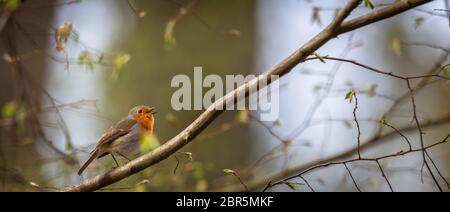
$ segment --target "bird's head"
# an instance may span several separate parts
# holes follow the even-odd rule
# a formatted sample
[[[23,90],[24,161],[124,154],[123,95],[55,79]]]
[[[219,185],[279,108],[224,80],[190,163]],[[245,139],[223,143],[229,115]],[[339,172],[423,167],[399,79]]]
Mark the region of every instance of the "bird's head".
[[[130,116],[135,120],[140,123],[143,128],[147,130],[153,130],[154,120],[154,114],[156,114],[155,108],[144,105],[139,105],[141,106],[137,106],[130,110],[129,115]]]

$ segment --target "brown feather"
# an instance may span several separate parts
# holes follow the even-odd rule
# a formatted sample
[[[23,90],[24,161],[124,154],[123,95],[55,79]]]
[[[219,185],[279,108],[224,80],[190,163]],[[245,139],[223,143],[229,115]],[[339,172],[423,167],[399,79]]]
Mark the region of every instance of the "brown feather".
[[[87,167],[94,159],[102,157],[110,153],[106,152],[102,152],[104,153],[99,152],[99,149],[106,144],[115,140],[129,133],[134,125],[139,123],[138,122],[134,120],[127,117],[118,122],[114,125],[107,129],[99,140],[97,145],[91,153],[91,155],[89,158],[78,171],[78,175],[81,175],[82,173]]]
[[[120,121],[106,130],[105,132],[99,140],[98,143],[96,147],[91,153],[95,151],[99,148],[105,144],[113,141],[124,135],[128,134],[131,130],[132,127],[136,124],[138,124],[138,122],[132,119],[126,118],[125,118]]]

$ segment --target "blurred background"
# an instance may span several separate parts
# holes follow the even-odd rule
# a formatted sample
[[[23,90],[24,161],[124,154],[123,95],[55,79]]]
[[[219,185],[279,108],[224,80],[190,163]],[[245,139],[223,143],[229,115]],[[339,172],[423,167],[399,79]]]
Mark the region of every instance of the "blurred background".
[[[169,100],[176,89],[170,86],[173,77],[182,73],[192,78],[194,66],[203,66],[203,75],[216,74],[224,78],[228,74],[260,74],[285,58],[326,27],[346,1],[302,0],[245,0],[212,1],[200,0],[101,0],[79,1],[70,0],[21,1],[3,0],[1,21],[6,17],[7,22],[1,23],[0,100],[2,115],[0,122],[0,191],[26,191],[53,190],[108,171],[115,164],[109,156],[94,162],[81,177],[75,173],[87,158],[104,130],[126,115],[133,106],[145,104],[157,109],[155,132],[158,143],[162,144],[180,132],[203,111],[174,111]],[[404,138],[392,131],[399,128],[415,148],[420,147],[419,134],[414,125],[408,87],[404,81],[374,73],[355,65],[328,60],[304,62],[280,80],[280,118],[274,122],[258,121],[258,111],[226,111],[189,145],[165,161],[101,190],[104,191],[233,191],[244,190],[235,176],[223,172],[225,168],[234,170],[251,189],[259,190],[277,173],[330,160],[341,160],[355,157],[358,131],[353,118],[354,103],[344,99],[347,91],[354,89],[358,98],[358,116],[363,147],[363,157],[377,157],[409,150]],[[438,0],[388,19],[340,36],[317,50],[320,55],[351,59],[372,67],[404,76],[414,76],[435,73],[448,62],[450,28],[447,14],[436,9],[446,9],[446,1]],[[450,133],[450,84],[448,80],[426,78],[412,81],[419,120],[423,122],[425,143],[429,145],[441,141]],[[389,158],[380,162],[395,191],[436,191],[436,185],[427,171],[422,172],[422,154],[411,153],[405,156]],[[355,187],[344,166],[331,166],[302,175],[315,191],[355,191]],[[359,161],[347,164],[362,191],[390,191],[376,163]],[[449,190],[444,179],[450,178],[449,145],[445,143],[429,150],[444,189]],[[287,184],[274,187],[269,191],[311,191],[302,179],[293,179]],[[361,4],[349,17],[356,17],[372,11]],[[373,1],[376,9],[395,1]],[[382,119],[395,128],[379,124]]]

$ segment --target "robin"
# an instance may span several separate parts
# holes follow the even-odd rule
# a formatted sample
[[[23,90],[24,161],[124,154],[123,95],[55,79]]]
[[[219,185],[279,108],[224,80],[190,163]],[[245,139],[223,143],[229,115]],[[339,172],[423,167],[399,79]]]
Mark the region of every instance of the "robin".
[[[139,150],[139,139],[143,136],[151,135],[153,133],[154,121],[154,116],[155,112],[153,107],[142,105],[141,106],[137,106],[130,110],[128,116],[124,118],[106,130],[98,141],[97,145],[94,150],[89,154],[91,154],[89,158],[78,171],[78,175],[81,175],[86,168],[93,160],[110,154],[118,167],[119,165],[114,155],[123,157],[130,161],[127,155],[136,154]]]

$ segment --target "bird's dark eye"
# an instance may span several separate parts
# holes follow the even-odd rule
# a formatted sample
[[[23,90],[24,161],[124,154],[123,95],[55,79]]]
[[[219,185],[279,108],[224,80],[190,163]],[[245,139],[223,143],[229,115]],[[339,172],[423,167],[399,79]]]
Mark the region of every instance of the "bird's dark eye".
[[[138,113],[141,114],[142,113],[142,109],[138,110]]]

